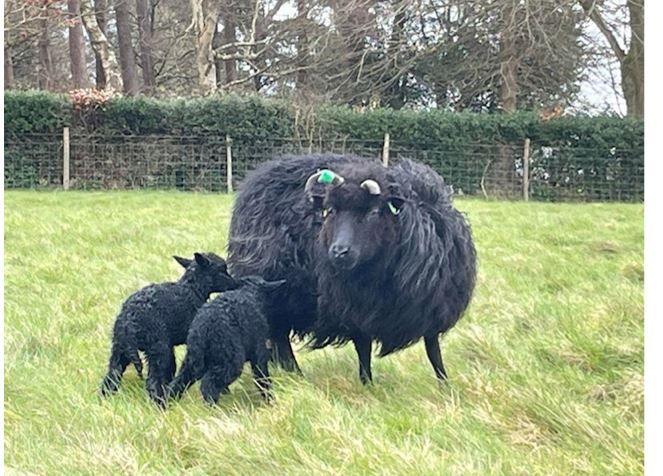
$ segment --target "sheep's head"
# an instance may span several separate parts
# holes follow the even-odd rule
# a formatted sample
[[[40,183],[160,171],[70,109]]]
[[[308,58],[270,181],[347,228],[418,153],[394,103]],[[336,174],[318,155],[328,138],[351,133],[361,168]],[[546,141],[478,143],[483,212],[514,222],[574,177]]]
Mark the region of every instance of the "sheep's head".
[[[177,256],[172,257],[185,269],[185,277],[200,284],[203,288],[213,292],[221,292],[236,288],[236,282],[229,274],[227,270],[227,264],[223,258],[213,253],[194,253],[194,260]]]
[[[405,202],[400,193],[398,188],[388,176],[387,170],[376,164],[375,166],[361,167],[350,165],[340,171],[321,170],[309,177],[305,186],[306,193],[318,213],[322,214],[324,220],[320,234],[320,243],[325,249],[329,260],[336,269],[348,271],[373,260],[394,244],[398,222],[404,209]]]

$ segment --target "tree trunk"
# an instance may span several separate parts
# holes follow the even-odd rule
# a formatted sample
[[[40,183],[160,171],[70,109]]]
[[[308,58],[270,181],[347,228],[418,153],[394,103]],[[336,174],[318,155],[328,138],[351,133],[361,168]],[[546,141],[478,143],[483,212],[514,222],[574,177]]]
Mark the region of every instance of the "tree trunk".
[[[102,76],[105,80],[104,90],[108,90],[112,89],[118,91],[122,90],[122,79],[119,73],[119,67],[114,52],[109,46],[108,40],[99,26],[91,0],[80,0],[80,6],[83,23],[90,38],[92,47],[96,55],[99,59]],[[97,78],[97,84],[99,84],[99,75]]]
[[[150,0],[136,0],[136,5],[138,25],[140,49],[140,58],[145,92],[151,92],[155,86],[154,60],[152,50],[152,21],[150,13]]]
[[[385,92],[388,96],[387,98],[389,106],[395,110],[399,110],[403,108],[406,99],[404,88],[405,77],[396,74],[399,68],[402,47],[405,42],[405,24],[407,19],[405,13],[405,9],[398,4],[401,2],[394,2],[394,6],[397,10],[394,18],[394,22],[391,36],[389,40],[387,54],[391,56],[390,62],[394,72],[389,74],[392,81]]]
[[[591,0],[581,0],[580,2],[585,12],[605,37],[620,64],[622,90],[627,107],[627,115],[644,119],[644,0],[628,0],[627,4],[629,12],[629,24],[631,32],[629,51],[625,52],[619,43],[614,32],[606,22],[598,8],[597,3]]]
[[[215,80],[215,75],[211,74],[214,67],[214,59],[212,45],[215,32],[220,12],[220,0],[191,0],[194,24],[196,28],[197,37],[196,40],[196,64],[198,75],[198,81],[201,92],[204,94],[212,92],[216,89]]]
[[[222,44],[233,44],[236,40],[236,26],[233,9],[227,6],[224,13],[223,26],[224,24],[223,35],[223,40]],[[236,59],[224,59],[225,80],[225,84],[228,84],[237,79],[237,74]],[[225,52],[232,53],[235,51],[231,49]]]
[[[136,66],[134,52],[131,39],[131,33],[130,14],[128,4],[128,0],[115,0],[115,8],[120,60],[120,66],[124,91],[126,95],[133,96],[138,95],[139,89],[136,72]]]
[[[80,16],[80,9],[79,0],[68,0],[68,19],[70,20],[69,35],[69,43],[70,65],[72,77],[72,84],[74,89],[78,89],[87,87],[88,83],[85,52],[85,43],[83,33],[83,29]]]
[[[94,8],[97,24],[101,32],[106,36],[106,27],[107,23],[106,18],[107,4],[107,0],[94,0]],[[93,46],[95,57],[95,78],[96,88],[100,90],[106,89],[107,78],[106,78],[102,60]]]
[[[621,63],[621,69],[622,87],[627,107],[627,115],[639,118],[644,120],[644,1],[632,0],[628,2],[629,16],[629,22],[631,30],[630,48],[628,52]]]
[[[502,10],[499,59],[500,63],[500,73],[501,83],[499,93],[499,100],[501,108],[504,113],[514,113],[517,109],[518,79],[518,71],[519,61],[516,43],[517,28],[516,23],[516,0],[506,0]],[[515,160],[513,148],[507,145],[498,145],[495,157],[491,157],[486,167],[485,186],[484,193],[497,198],[511,198],[517,188],[515,173]]]
[[[517,108],[518,78],[518,64],[517,51],[515,41],[516,29],[515,20],[515,7],[512,0],[507,0],[507,3],[502,12],[503,17],[502,22],[502,27],[500,39],[500,74],[501,80],[500,93],[500,101],[502,110],[508,113],[515,112]]]
[[[39,21],[40,36],[38,41],[39,55],[38,80],[38,85],[39,89],[46,90],[52,89],[52,71],[48,22],[47,16],[48,12],[48,4],[44,0],[44,18]]]
[[[14,78],[13,68],[12,51],[11,46],[5,42],[4,53],[4,86],[5,90],[13,88]]]
[[[304,69],[309,61],[308,55],[309,43],[307,32],[307,16],[308,12],[306,0],[297,0],[297,8],[299,33],[297,39],[297,65],[298,69],[296,75],[296,88],[300,93],[305,91],[307,79],[307,71]]]

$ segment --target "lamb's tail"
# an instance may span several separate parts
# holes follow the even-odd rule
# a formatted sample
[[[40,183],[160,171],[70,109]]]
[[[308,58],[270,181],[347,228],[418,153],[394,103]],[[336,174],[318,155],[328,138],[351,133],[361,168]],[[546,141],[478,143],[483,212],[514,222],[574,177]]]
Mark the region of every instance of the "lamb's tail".
[[[138,350],[137,332],[134,326],[122,326],[116,330],[117,335],[116,337],[117,341],[122,343],[122,351],[126,359],[135,367],[136,371],[141,379],[143,378],[143,365]]]
[[[101,394],[104,396],[114,393],[118,390],[122,376],[128,364],[133,364],[140,378],[142,378],[143,365],[138,352],[138,343],[135,329],[124,321],[117,321],[113,333],[113,341],[108,369],[108,371],[101,384]]]

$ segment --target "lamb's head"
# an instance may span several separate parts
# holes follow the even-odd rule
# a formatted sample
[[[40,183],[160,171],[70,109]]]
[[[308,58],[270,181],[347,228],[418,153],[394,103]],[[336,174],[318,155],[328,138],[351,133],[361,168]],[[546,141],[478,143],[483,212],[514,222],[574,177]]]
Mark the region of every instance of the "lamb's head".
[[[307,180],[305,188],[307,195],[324,219],[319,238],[320,245],[324,247],[328,260],[338,270],[349,271],[377,259],[396,245],[398,223],[405,208],[405,201],[398,186],[383,167],[377,164],[368,166],[358,166],[352,163],[337,171],[323,170],[314,174]]]
[[[221,257],[213,253],[194,253],[194,258],[193,260],[176,256],[172,257],[186,270],[184,277],[188,280],[196,282],[200,288],[213,292],[222,292],[227,290],[234,289],[237,285],[235,281],[228,272],[225,260]]]

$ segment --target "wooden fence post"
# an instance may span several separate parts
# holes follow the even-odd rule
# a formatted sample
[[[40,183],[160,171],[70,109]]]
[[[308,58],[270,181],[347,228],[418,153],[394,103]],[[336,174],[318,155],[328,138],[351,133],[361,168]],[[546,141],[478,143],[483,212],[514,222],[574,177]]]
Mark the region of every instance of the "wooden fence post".
[[[382,160],[383,166],[388,167],[389,161],[390,138],[390,136],[388,132],[386,132],[384,136],[383,148],[382,155]]]
[[[523,160],[523,197],[525,201],[529,201],[529,172],[530,150],[530,139],[526,138],[524,143]]]
[[[63,180],[62,184],[64,190],[68,190],[70,186],[70,142],[69,127],[64,127],[63,130]]]
[[[232,181],[233,177],[232,166],[232,146],[231,148],[232,141],[229,135],[226,135],[226,153],[227,161],[226,166],[227,178],[226,176],[227,184],[227,193],[233,193],[233,186]]]

